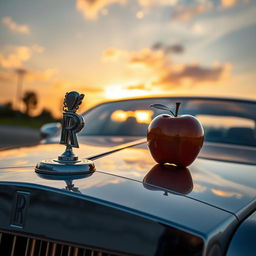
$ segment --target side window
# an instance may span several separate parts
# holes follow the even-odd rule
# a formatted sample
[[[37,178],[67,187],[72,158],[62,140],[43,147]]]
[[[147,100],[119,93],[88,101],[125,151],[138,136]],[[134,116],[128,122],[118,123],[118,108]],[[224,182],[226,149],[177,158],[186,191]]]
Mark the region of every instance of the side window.
[[[196,115],[203,125],[205,130],[205,140],[213,142],[220,142],[234,144],[245,145],[256,146],[255,125],[254,121],[250,119],[239,117],[225,116],[203,115]]]

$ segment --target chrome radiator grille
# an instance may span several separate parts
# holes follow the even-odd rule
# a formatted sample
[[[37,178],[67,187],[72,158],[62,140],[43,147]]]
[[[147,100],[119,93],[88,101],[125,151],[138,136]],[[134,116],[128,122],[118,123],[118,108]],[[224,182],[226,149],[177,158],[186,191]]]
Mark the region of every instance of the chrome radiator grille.
[[[0,255],[7,256],[67,256],[117,256],[117,255],[107,253],[100,250],[87,248],[83,247],[78,247],[64,244],[57,242],[53,242],[36,238],[20,235],[3,232],[0,232]]]

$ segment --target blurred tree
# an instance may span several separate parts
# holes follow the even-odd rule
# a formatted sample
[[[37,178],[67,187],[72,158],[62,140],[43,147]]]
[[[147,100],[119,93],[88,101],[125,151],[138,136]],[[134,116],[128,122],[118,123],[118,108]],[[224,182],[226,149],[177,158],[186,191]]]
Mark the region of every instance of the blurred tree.
[[[0,117],[10,117],[14,116],[15,113],[12,108],[12,104],[13,103],[9,102],[4,103],[6,104],[0,105]]]
[[[38,98],[36,93],[32,91],[27,91],[26,93],[25,91],[24,97],[22,99],[25,105],[25,113],[28,115],[30,115],[32,110],[36,108],[38,103]]]
[[[53,117],[53,116],[51,111],[47,109],[44,108],[41,112],[36,118],[38,118],[44,121],[48,121],[49,122],[57,120]]]
[[[17,82],[17,93],[16,106],[17,110],[20,110],[21,97],[22,93],[23,82],[24,76],[27,72],[25,69],[19,68],[14,71],[16,72],[18,77]]]
[[[7,102],[2,106],[6,109],[11,110],[13,109],[12,104],[12,102]]]

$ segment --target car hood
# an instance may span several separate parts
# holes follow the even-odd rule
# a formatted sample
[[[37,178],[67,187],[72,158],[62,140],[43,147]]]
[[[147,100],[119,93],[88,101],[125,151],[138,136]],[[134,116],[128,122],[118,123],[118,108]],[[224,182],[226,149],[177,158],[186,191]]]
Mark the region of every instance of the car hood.
[[[170,165],[166,166],[157,165],[152,158],[146,144],[145,139],[113,147],[103,143],[99,147],[99,143],[82,144],[76,153],[81,157],[92,159],[96,167],[96,171],[91,177],[74,181],[74,183],[82,193],[89,194],[93,191],[99,193],[99,188],[104,188],[108,191],[101,196],[102,198],[106,197],[110,200],[114,199],[113,190],[118,201],[120,193],[129,195],[129,188],[124,184],[140,184],[140,191],[146,194],[161,193],[165,196],[176,194],[180,197],[186,197],[236,215],[237,218],[244,218],[256,205],[255,199],[256,195],[256,174],[254,158],[255,154],[255,149],[251,148],[232,146],[210,143],[206,143],[201,151],[200,155],[190,167],[186,168],[176,168]],[[51,158],[55,158],[64,151],[64,146],[56,144],[48,144],[8,150],[0,152],[0,173],[2,181],[11,182],[23,182],[49,186],[61,189],[65,187],[65,183],[62,181],[45,180],[37,176],[34,171],[35,165],[42,160]]]

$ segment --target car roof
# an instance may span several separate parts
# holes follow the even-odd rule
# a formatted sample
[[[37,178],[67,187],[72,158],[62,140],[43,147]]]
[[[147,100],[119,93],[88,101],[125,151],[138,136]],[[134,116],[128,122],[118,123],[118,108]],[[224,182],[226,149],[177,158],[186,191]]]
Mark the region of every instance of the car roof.
[[[173,101],[177,100],[182,101],[207,101],[202,103],[201,102],[193,109],[188,107],[189,113],[187,114],[198,115],[198,108],[200,107],[200,114],[206,115],[229,116],[248,118],[256,121],[256,100],[233,98],[218,97],[202,96],[156,96],[152,97],[151,95],[147,97],[143,97],[129,98],[107,101],[99,104],[90,108],[81,114],[85,115],[94,109],[103,105],[119,104],[127,102],[140,102],[153,100],[155,104],[157,100],[168,100]],[[229,107],[225,106],[227,105],[215,104],[217,101],[224,104],[226,103],[230,103]],[[231,104],[244,104],[242,108],[240,107],[238,108]],[[211,100],[214,105],[207,106],[207,103],[211,104]],[[249,106],[245,104],[254,104]],[[250,111],[252,107],[254,111]],[[148,107],[150,110],[150,103]],[[255,110],[254,108],[255,104]],[[181,108],[182,111],[182,105]]]
[[[123,102],[126,101],[146,100],[155,99],[170,99],[197,100],[208,100],[227,101],[233,102],[250,103],[256,103],[256,100],[254,99],[237,98],[233,97],[229,97],[211,96],[184,96],[174,95],[170,96],[158,95],[156,96],[152,96],[134,97],[130,97],[119,99],[105,101],[98,104],[97,105],[109,103]]]

